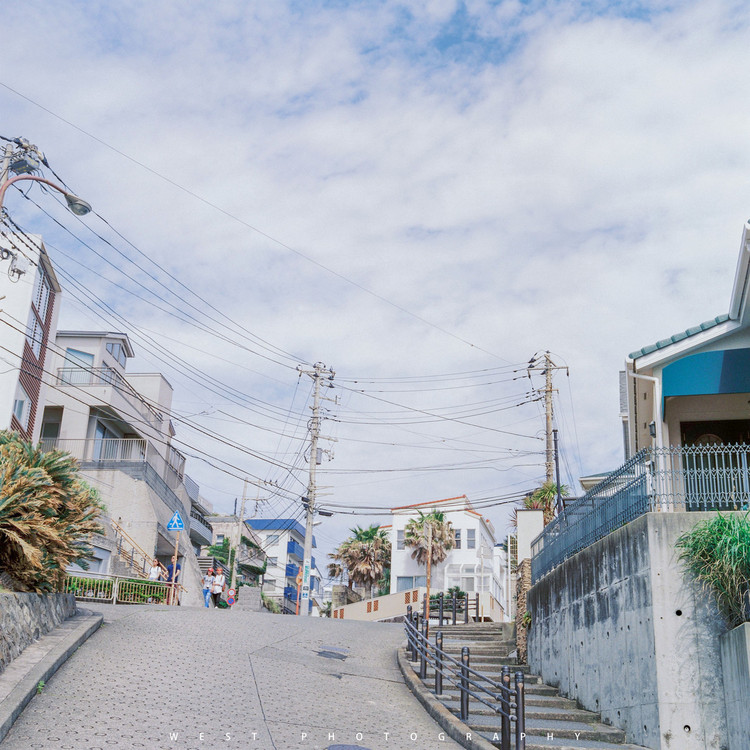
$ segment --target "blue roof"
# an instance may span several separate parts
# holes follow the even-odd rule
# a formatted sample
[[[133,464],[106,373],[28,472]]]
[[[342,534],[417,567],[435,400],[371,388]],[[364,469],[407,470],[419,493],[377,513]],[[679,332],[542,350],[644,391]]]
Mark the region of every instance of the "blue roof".
[[[246,523],[252,528],[256,530],[295,531],[303,537],[305,536],[305,527],[296,520],[292,518],[280,519],[261,519],[252,518],[246,519]],[[313,535],[313,547],[317,547],[315,538]]]
[[[705,322],[669,337],[630,353],[628,358],[635,359],[647,355],[653,352],[664,348],[709,329],[729,320],[729,314],[723,314]]]

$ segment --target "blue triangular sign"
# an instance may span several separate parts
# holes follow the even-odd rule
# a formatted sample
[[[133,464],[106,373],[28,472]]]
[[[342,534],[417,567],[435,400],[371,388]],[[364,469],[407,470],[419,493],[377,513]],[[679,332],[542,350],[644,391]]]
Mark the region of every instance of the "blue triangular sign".
[[[179,511],[175,511],[172,517],[167,526],[167,530],[184,530],[185,526]]]

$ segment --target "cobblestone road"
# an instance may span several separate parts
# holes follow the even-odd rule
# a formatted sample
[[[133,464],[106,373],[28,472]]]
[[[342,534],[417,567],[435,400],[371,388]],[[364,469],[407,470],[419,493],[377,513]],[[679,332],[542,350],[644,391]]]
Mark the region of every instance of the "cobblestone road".
[[[255,612],[156,607],[108,607],[100,608],[105,614],[104,626],[77,651],[27,707],[1,746],[0,750],[79,750],[141,748],[148,750],[321,750],[335,745],[372,750],[454,750],[460,746],[445,735],[406,688],[395,661],[395,649],[404,639],[402,626],[274,615]]]

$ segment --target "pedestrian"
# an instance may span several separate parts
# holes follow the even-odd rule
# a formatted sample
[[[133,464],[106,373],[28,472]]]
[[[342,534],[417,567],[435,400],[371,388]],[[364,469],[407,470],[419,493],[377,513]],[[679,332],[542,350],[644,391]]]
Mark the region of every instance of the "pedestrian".
[[[150,569],[148,577],[150,581],[160,581],[162,576],[162,568],[158,560],[159,559],[154,558],[152,567]]]
[[[179,603],[178,586],[178,581],[181,570],[181,566],[178,561],[175,568],[171,561],[167,568],[167,581],[170,585],[170,591],[169,604]]]
[[[211,595],[212,587],[214,580],[214,572],[213,568],[209,568],[207,572],[203,577],[203,592],[205,607],[208,608],[210,607]]]
[[[215,608],[218,608],[222,593],[226,587],[226,579],[224,575],[223,570],[218,568],[212,584],[211,594]]]

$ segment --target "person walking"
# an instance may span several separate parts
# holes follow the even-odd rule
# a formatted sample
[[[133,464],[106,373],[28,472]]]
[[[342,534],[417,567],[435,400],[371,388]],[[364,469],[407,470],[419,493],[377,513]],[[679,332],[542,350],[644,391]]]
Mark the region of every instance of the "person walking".
[[[154,558],[152,566],[150,569],[148,577],[150,581],[157,581],[161,580],[162,572],[161,566],[158,559]]]
[[[171,561],[167,568],[167,582],[170,584],[168,604],[179,604],[179,594],[178,583],[181,570],[181,566],[178,561],[175,567]]]
[[[222,569],[218,568],[214,577],[211,590],[211,594],[214,604],[214,608],[218,608],[222,593],[226,587],[226,579]]]
[[[214,580],[214,572],[213,568],[209,568],[207,572],[203,577],[203,592],[205,607],[209,608],[210,606],[212,587]]]

